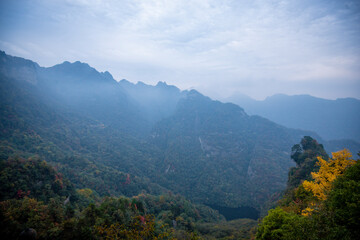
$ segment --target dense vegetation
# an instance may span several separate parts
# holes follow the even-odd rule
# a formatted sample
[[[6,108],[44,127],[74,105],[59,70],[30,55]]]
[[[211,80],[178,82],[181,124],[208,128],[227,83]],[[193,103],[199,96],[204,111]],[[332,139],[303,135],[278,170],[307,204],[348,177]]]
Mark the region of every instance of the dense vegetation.
[[[318,145],[315,140],[308,138],[304,138],[301,143],[303,150],[299,149],[300,145],[295,145],[293,149],[295,150],[292,156],[295,161],[303,159],[304,153],[309,157],[307,162],[312,164],[298,164],[296,171],[290,171],[288,188],[278,207],[270,211],[260,224],[256,235],[256,239],[358,239],[360,226],[358,220],[360,216],[360,161],[353,160],[351,155],[347,149],[333,153],[333,157],[327,160],[322,157],[324,153],[321,145]],[[312,167],[311,178],[307,174]],[[293,175],[293,172],[301,172],[302,174]],[[311,163],[317,158],[316,165]],[[307,143],[311,143],[311,146],[306,147]]]
[[[0,205],[0,235],[6,239],[16,239],[23,230],[30,228],[36,231],[37,239],[164,239],[201,239],[210,235],[221,237],[232,236],[246,239],[253,233],[249,230],[255,226],[256,221],[250,220],[235,221],[227,223],[224,218],[216,211],[206,206],[194,204],[180,195],[175,195],[170,192],[166,194],[158,195],[141,194],[131,198],[125,197],[100,197],[90,189],[75,189],[72,183],[61,175],[44,161],[32,158],[26,159],[17,158],[3,161],[1,167],[0,194],[1,198]],[[215,225],[217,230],[212,230]]]
[[[325,150],[322,144],[318,144],[317,141],[309,136],[306,136],[301,140],[300,144],[295,144],[292,148],[292,152],[291,157],[294,161],[296,163],[296,167],[292,167],[289,172],[288,183],[288,191],[298,186],[304,180],[311,180],[311,172],[318,170],[319,166],[317,165],[318,157],[320,156],[325,159],[328,159],[328,155]]]
[[[116,82],[108,72],[100,73],[86,64],[65,62],[50,68],[44,68],[29,60],[9,56],[0,51],[0,182],[1,227],[4,236],[15,239],[25,228],[35,228],[40,239],[93,238],[156,238],[162,239],[217,238],[241,239],[251,238],[256,221],[247,219],[226,222],[223,216],[203,204],[219,209],[245,209],[249,207],[257,214],[271,196],[276,195],[285,188],[288,169],[295,165],[290,159],[290,148],[305,135],[317,136],[315,133],[285,128],[259,116],[248,116],[240,106],[214,101],[196,91],[182,91],[165,83],[150,86],[141,83],[133,84],[126,81]],[[289,194],[301,183],[296,179],[311,180],[310,175],[315,164],[314,156],[328,157],[322,147],[309,138],[294,149],[292,157],[297,162],[290,175]],[[314,146],[316,153],[309,152]],[[236,219],[242,214],[230,217]]]
[[[239,107],[233,104],[224,104],[210,99],[193,90],[188,93],[186,98],[180,101],[174,114],[156,124],[152,132],[154,143],[164,152],[165,156],[162,167],[165,174],[159,178],[159,183],[167,188],[174,189],[196,201],[204,202],[208,204],[232,207],[247,206],[258,208],[275,192],[282,190],[285,186],[287,170],[293,165],[289,158],[290,143],[300,139],[302,132],[284,128],[260,117],[250,117]]]
[[[15,198],[20,199],[25,197],[34,198],[47,203],[52,198],[66,198],[70,196],[75,199],[76,193],[74,187],[68,180],[63,178],[62,174],[57,172],[44,161],[34,158],[24,159],[17,157],[15,158],[10,158],[6,161],[1,159],[0,166],[0,201],[2,201]]]
[[[144,191],[151,194],[161,194],[166,189],[182,194],[196,202],[231,207],[251,206],[259,209],[268,196],[284,188],[286,179],[287,169],[293,164],[289,159],[289,149],[305,132],[287,129],[259,117],[249,117],[239,106],[213,101],[195,91],[183,92],[174,87],[161,83],[153,87],[142,84],[133,85],[125,80],[117,83],[109,73],[100,73],[86,64],[78,62],[72,64],[67,62],[48,68],[43,68],[28,60],[9,56],[1,52],[1,93],[0,122],[1,126],[0,139],[1,158],[5,160],[16,155],[26,158],[37,155],[55,167],[79,188],[90,187],[100,195],[135,196]]]

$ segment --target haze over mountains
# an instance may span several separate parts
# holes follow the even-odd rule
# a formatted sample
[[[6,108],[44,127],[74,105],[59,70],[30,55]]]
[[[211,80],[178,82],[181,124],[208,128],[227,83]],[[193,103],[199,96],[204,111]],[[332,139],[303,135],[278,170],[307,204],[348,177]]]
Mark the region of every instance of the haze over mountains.
[[[334,100],[330,100],[318,98],[308,95],[300,95],[290,96],[283,94],[279,94],[269,97],[262,101],[258,101],[244,95],[236,94],[226,99],[226,100],[242,106],[248,114],[254,115],[259,115],[267,118],[272,121],[290,128],[304,129],[316,132],[323,138],[327,140],[352,139],[360,143],[360,100],[353,98],[342,98]]]
[[[179,193],[196,202],[213,205],[231,207],[249,206],[259,210],[271,195],[285,189],[288,170],[294,164],[290,158],[290,148],[306,135],[311,135],[331,151],[338,150],[347,147],[356,152],[360,149],[360,144],[351,140],[346,141],[326,142],[311,129],[298,126],[296,115],[287,112],[291,117],[284,116],[290,123],[293,119],[293,128],[302,128],[306,130],[291,129],[278,124],[259,116],[251,116],[238,105],[215,101],[194,90],[184,91],[160,81],[155,87],[141,83],[134,84],[125,80],[116,82],[109,72],[100,73],[87,64],[78,62],[72,63],[67,62],[48,68],[44,68],[29,60],[10,56],[1,51],[0,56],[1,133],[0,138],[2,160],[14,155],[29,156],[36,154],[55,166],[78,187],[86,187],[90,186],[101,194],[134,196],[144,191],[154,194],[170,190]],[[350,114],[350,123],[339,120],[333,122],[340,123],[349,129],[343,135],[358,140],[352,130],[356,133],[359,129]],[[339,108],[347,109],[351,113],[356,112],[358,100],[344,100]],[[316,107],[310,96],[306,104]],[[337,127],[338,125],[322,126],[326,133],[326,127]],[[340,134],[331,136],[344,137]],[[301,115],[307,115],[302,110]],[[274,110],[275,115],[280,113]]]

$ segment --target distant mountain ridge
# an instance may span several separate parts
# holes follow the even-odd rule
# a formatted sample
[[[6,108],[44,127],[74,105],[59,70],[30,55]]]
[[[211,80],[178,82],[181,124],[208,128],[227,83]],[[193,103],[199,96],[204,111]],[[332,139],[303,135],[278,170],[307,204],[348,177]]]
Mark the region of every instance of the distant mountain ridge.
[[[134,196],[144,191],[154,194],[169,190],[180,193],[197,202],[228,207],[251,206],[259,210],[271,195],[285,188],[288,169],[294,164],[290,158],[291,146],[299,142],[304,135],[311,135],[321,143],[325,142],[316,133],[308,131],[287,128],[258,116],[250,116],[240,107],[234,104],[215,101],[194,90],[183,91],[160,81],[155,87],[141,83],[134,84],[124,80],[118,82],[113,79],[110,73],[100,73],[87,64],[78,62],[72,63],[67,62],[48,68],[44,68],[29,60],[13,57],[1,52],[0,57],[0,140],[1,160],[14,155],[26,156],[38,155],[56,167],[78,186],[84,187],[89,186],[103,195],[119,195]],[[332,146],[335,150],[345,142],[332,142]],[[353,149],[360,149],[359,145],[354,142]]]
[[[327,140],[352,139],[360,143],[360,100],[352,98],[342,98],[334,100],[330,100],[318,98],[308,95],[298,95],[290,96],[283,94],[279,94],[269,97],[262,101],[258,101],[239,94],[226,99],[226,101],[235,103],[243,107],[245,111],[252,115],[258,115],[262,116],[287,127],[300,129],[304,129],[317,132],[322,137]]]
[[[168,85],[164,82],[158,82],[156,86],[147,85],[141,82],[134,84],[124,79],[119,82],[121,87],[125,89],[129,96],[137,102],[143,110],[145,116],[152,124],[164,118],[169,116],[174,113],[177,104],[179,100],[185,96],[187,91],[181,91],[177,87]]]

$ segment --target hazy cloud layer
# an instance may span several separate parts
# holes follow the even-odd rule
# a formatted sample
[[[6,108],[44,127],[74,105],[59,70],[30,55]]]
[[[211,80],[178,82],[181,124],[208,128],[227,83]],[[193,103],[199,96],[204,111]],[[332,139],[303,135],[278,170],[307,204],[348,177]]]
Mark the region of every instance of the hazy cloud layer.
[[[263,0],[235,1],[201,0],[111,0],[107,1],[87,0],[49,1],[45,0],[27,1],[1,0],[0,5],[0,48],[10,54],[32,59],[44,66],[50,66],[66,60],[86,62],[101,71],[109,70],[117,80],[124,78],[134,82],[141,81],[152,84],[162,80],[184,89],[193,87],[213,97],[221,97],[240,92],[256,98],[262,98],[275,93],[297,94],[306,93],[325,98],[350,97],[360,98],[360,1],[323,0],[279,1]]]

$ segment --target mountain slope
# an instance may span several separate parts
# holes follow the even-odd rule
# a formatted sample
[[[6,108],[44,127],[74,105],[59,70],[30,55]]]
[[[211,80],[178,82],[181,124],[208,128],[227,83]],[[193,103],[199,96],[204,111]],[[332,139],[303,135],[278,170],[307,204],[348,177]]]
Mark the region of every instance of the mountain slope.
[[[259,209],[272,194],[285,188],[288,168],[293,164],[290,158],[290,148],[305,135],[311,135],[323,144],[323,141],[314,133],[306,131],[289,129],[261,117],[247,115],[243,109],[234,104],[226,104],[212,100],[195,91],[181,91],[175,87],[160,83],[154,87],[140,83],[135,85],[126,81],[116,82],[109,73],[100,73],[86,64],[78,62],[72,63],[65,62],[50,68],[43,68],[31,61],[9,56],[0,52],[0,156],[3,160],[15,155],[26,157],[37,155],[57,168],[79,188],[91,187],[101,195],[120,195],[133,196],[145,191],[155,195],[168,190],[185,195],[197,202],[220,206],[234,207],[249,206]],[[335,148],[342,142],[333,142]]]
[[[80,105],[71,104],[72,97],[58,95],[49,87],[41,84],[45,80],[38,66],[32,62],[2,54],[1,59],[1,69],[11,70],[21,72],[24,68],[26,72],[33,71],[34,81],[30,81],[26,78],[19,78],[4,71],[0,72],[0,98],[1,102],[0,109],[0,140],[1,158],[6,160],[9,156],[18,155],[26,157],[34,155],[38,155],[50,163],[57,166],[64,174],[80,188],[90,187],[102,194],[123,194],[129,196],[137,195],[143,190],[156,193],[163,191],[161,187],[154,184],[143,178],[152,170],[151,156],[156,156],[156,150],[130,135],[129,133],[137,134],[138,128],[133,131],[125,131],[124,128],[130,129],[143,121],[137,118],[124,108],[120,108],[118,112],[128,114],[134,123],[120,119],[110,119],[110,121],[117,121],[117,125],[102,120],[108,120],[86,111],[78,111]],[[137,159],[140,163],[134,164],[132,159]],[[114,109],[109,109],[109,115],[113,114]],[[13,66],[6,66],[10,61]],[[88,99],[87,95],[84,99]]]
[[[232,104],[224,104],[210,99],[192,90],[187,95],[178,105],[174,115],[157,123],[152,134],[154,143],[158,145],[165,153],[165,158],[157,167],[164,172],[160,184],[171,189],[175,189],[194,200],[213,205],[223,205],[235,207],[242,206],[250,206],[258,208],[275,192],[283,189],[286,185],[287,171],[293,164],[289,157],[291,146],[300,140],[303,135],[315,134],[302,131],[288,129],[258,116],[248,116],[239,106]]]
[[[178,88],[174,86],[168,85],[164,82],[160,82],[155,86],[148,85],[141,82],[134,84],[128,81],[123,79],[119,83],[122,88],[124,88],[128,95],[137,102],[141,109],[146,119],[152,124],[160,120],[173,114],[180,99],[184,97],[185,92],[181,92]]]
[[[141,111],[138,106],[134,101],[125,91],[113,78],[109,72],[102,73],[98,72],[87,64],[78,62],[73,63],[66,62],[49,68],[40,68],[39,75],[40,80],[38,85],[44,94],[44,96],[54,97],[64,105],[84,116],[95,120],[106,126],[112,126],[124,132],[134,135],[140,136],[144,131],[149,131],[150,127],[148,123],[141,113]]]
[[[352,98],[348,98],[333,100],[328,100],[314,97],[307,95],[300,95],[290,96],[279,94],[267,98],[262,101],[257,101],[241,95],[234,95],[226,100],[237,104],[245,109],[250,115],[257,114],[275,122],[290,128],[304,129],[317,132],[322,137],[327,140],[352,139],[360,142],[360,100]]]

